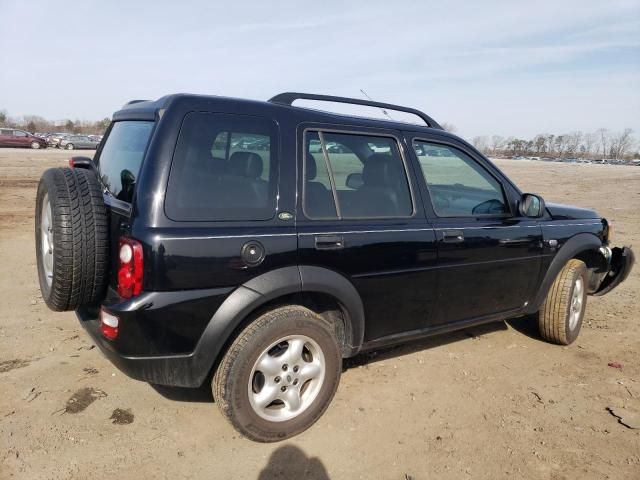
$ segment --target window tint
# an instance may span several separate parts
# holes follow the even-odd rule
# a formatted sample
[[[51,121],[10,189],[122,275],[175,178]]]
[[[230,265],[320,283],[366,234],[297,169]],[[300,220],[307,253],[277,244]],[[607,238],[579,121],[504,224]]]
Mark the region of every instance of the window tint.
[[[429,191],[432,202],[436,215],[444,217],[490,215],[506,214],[508,210],[501,184],[473,159],[461,151],[452,147],[418,141],[414,141],[414,148],[418,157]]]
[[[276,125],[269,120],[251,116],[193,112],[185,117],[177,143],[170,174],[165,204],[165,209],[169,218],[180,221],[265,220],[274,217],[276,207],[277,171],[275,160],[276,144]]]
[[[153,122],[143,121],[120,121],[113,124],[102,150],[97,161],[98,170],[102,183],[109,192],[118,199],[127,202],[131,202],[136,181],[153,126]]]
[[[308,132],[305,141],[305,173],[304,204],[305,214],[311,218],[367,218],[406,217],[411,215],[413,211],[410,192],[403,163],[396,140],[392,138],[362,135],[315,132]]]

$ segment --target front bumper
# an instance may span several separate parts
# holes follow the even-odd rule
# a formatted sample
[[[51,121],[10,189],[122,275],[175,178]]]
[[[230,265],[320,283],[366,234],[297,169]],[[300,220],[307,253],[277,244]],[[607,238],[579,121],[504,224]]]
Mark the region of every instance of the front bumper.
[[[620,284],[626,280],[630,273],[635,262],[635,254],[631,248],[626,246],[621,248],[617,247],[611,249],[611,256],[609,260],[609,266],[607,270],[601,274],[595,274],[600,276],[597,279],[599,285],[591,295],[602,296],[611,291]]]

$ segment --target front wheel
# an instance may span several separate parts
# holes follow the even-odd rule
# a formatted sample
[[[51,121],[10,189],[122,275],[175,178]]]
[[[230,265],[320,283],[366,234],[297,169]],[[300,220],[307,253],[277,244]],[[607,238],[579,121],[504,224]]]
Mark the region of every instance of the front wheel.
[[[32,143],[31,141],[30,147],[33,149],[39,149],[41,146],[39,142],[35,141],[33,141]]]
[[[587,298],[588,272],[585,263],[576,259],[572,259],[563,267],[550,289],[543,305],[538,314],[539,331],[542,337],[549,342],[564,345],[569,345],[577,339],[580,331],[585,311]]]
[[[74,149],[74,145],[70,143],[68,144],[67,144],[65,148],[67,149],[65,150],[72,150]]]
[[[300,306],[288,306],[275,309],[258,317],[241,332],[228,350],[217,369],[212,385],[214,398],[222,413],[239,432],[250,439],[261,442],[272,442],[286,439],[304,431],[317,421],[327,408],[337,389],[341,371],[341,355],[332,326],[327,321],[310,310]]]

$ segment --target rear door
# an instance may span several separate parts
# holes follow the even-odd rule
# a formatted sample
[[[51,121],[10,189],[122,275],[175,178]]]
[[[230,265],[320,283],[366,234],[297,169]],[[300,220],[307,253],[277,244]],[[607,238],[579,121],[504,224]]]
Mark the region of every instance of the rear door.
[[[540,268],[542,249],[542,232],[537,220],[517,215],[514,189],[491,164],[460,142],[432,138],[414,137],[412,141],[413,150],[418,161],[427,215],[436,230],[439,274],[437,312],[433,321],[439,324],[475,319],[490,315],[517,311],[530,301]]]
[[[406,157],[406,146],[399,132],[374,129],[338,130],[330,126],[307,124],[299,127],[298,152],[300,177],[297,223],[300,264],[321,266],[335,271],[350,279],[362,298],[366,316],[365,342],[425,328],[430,320],[436,293],[436,261],[435,232],[425,218],[417,185]]]
[[[10,146],[12,145],[13,135],[13,130],[7,129],[0,129],[0,146]]]

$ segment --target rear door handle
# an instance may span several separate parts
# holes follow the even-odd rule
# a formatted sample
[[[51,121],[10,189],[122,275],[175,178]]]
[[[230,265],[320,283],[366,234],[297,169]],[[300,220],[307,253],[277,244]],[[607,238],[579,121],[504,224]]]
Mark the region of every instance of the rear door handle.
[[[510,246],[525,245],[531,243],[531,239],[499,239],[499,244],[503,246]]]
[[[464,230],[444,230],[442,240],[446,243],[462,243],[464,240]]]
[[[318,250],[336,250],[344,248],[344,241],[342,235],[319,235],[315,237],[315,248]]]

